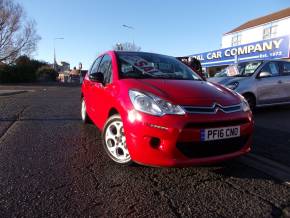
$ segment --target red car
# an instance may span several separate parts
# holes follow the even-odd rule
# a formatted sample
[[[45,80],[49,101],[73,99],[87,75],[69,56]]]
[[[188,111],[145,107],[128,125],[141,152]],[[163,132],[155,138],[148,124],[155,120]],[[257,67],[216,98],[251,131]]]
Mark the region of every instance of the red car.
[[[134,162],[146,165],[161,166],[182,166],[212,163],[229,159],[242,155],[250,151],[253,131],[253,120],[251,111],[248,104],[242,96],[222,86],[205,81],[187,66],[173,57],[157,54],[141,52],[109,51],[98,57],[85,77],[82,87],[81,117],[84,123],[91,121],[102,131],[102,135],[104,148],[109,157],[114,161],[121,164],[128,164]]]

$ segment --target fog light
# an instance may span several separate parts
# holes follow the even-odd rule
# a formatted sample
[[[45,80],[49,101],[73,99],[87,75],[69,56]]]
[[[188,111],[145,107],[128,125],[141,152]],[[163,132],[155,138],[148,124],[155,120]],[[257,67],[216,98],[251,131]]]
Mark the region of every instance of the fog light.
[[[159,138],[153,137],[150,139],[150,145],[154,148],[158,148],[160,146],[161,142]]]

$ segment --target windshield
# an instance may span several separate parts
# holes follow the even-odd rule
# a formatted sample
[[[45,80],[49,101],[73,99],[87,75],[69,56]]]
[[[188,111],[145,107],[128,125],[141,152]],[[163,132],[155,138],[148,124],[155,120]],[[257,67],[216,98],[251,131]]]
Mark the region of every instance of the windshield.
[[[260,61],[258,62],[252,62],[240,63],[238,66],[238,70],[239,74],[235,76],[249,76],[253,75],[256,70],[261,64],[262,62]]]
[[[214,76],[216,77],[226,77],[224,76],[231,77],[247,77],[253,75],[258,67],[261,65],[262,61],[258,61],[254,62],[250,62],[240,63],[237,65],[231,65],[227,67],[223,70],[219,72]]]
[[[160,79],[189,80],[202,80],[197,74],[188,67],[175,58],[163,55],[149,53],[135,52],[118,52],[118,57],[120,74],[121,78],[134,78],[139,79],[137,78],[143,79],[145,78]]]

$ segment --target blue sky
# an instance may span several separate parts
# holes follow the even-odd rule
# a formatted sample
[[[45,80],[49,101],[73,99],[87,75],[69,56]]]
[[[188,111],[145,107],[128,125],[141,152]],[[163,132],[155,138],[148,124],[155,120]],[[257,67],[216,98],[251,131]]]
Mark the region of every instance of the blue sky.
[[[43,37],[33,58],[53,62],[53,38],[63,36],[64,40],[55,40],[57,60],[70,62],[72,68],[82,62],[85,69],[89,68],[91,64],[98,54],[104,51],[112,49],[113,45],[118,42],[133,41],[145,51],[154,52],[175,56],[180,56],[213,50],[220,48],[222,34],[251,19],[286,8],[290,6],[290,0],[202,0],[198,1],[192,0],[78,0],[17,0],[25,9],[28,17],[33,18],[37,23],[38,34]],[[130,30],[121,26],[124,24],[133,26],[135,30]]]

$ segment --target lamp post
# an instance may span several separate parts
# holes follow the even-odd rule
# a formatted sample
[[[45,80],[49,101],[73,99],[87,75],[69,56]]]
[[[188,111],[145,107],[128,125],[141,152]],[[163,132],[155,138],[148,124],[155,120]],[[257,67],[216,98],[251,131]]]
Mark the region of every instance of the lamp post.
[[[65,39],[61,37],[61,39],[59,36],[58,38],[54,38],[53,40],[54,52],[54,58],[53,69],[56,70],[56,56],[55,45],[55,41],[57,40],[61,40]]]
[[[128,25],[124,24],[121,26],[128,30],[132,30],[133,46],[134,44],[134,39],[133,34],[133,30],[134,30],[136,29],[132,26],[130,26]]]

